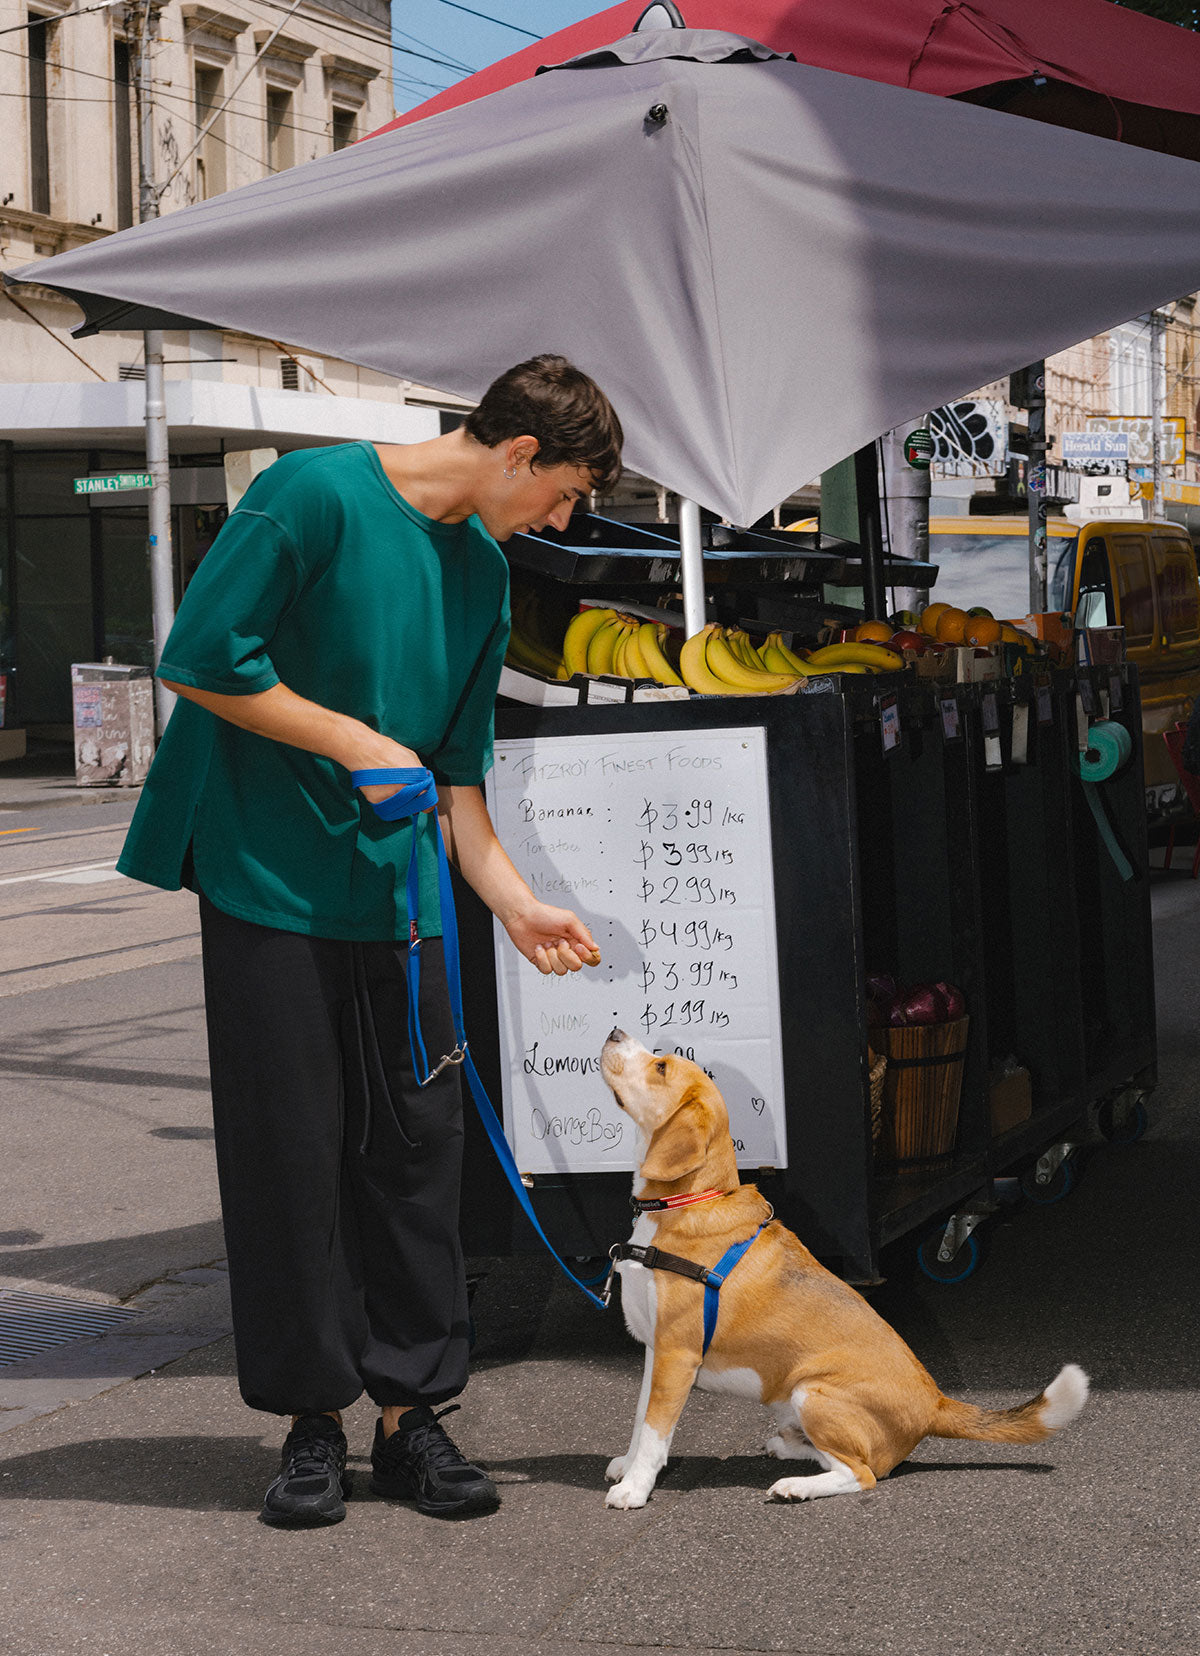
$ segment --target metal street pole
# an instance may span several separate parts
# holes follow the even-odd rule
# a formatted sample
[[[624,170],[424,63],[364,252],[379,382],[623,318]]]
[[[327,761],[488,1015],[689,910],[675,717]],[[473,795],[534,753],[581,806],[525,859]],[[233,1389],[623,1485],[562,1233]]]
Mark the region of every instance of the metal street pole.
[[[174,619],[174,563],[172,546],[168,425],[166,415],[163,361],[163,335],[159,329],[144,332],[146,466],[152,480],[149,502],[148,543],[150,568],[155,666],[159,662]],[[140,218],[143,223],[159,215],[159,199],[154,180],[153,81],[152,48],[159,18],[153,0],[146,0],[137,39],[138,65]],[[174,705],[176,697],[156,679],[155,694],[160,736]]]
[[[895,560],[928,561],[931,483],[930,456],[924,453],[930,417],[925,416],[915,425],[893,428],[881,438],[883,486],[888,534],[888,555]],[[919,610],[930,597],[926,590],[894,582],[890,587],[891,601],[898,610]],[[910,453],[909,438],[916,444]]]
[[[1165,385],[1165,337],[1164,316],[1156,308],[1149,314],[1150,334],[1150,392],[1152,416],[1153,472],[1153,496],[1152,511],[1155,519],[1161,519],[1165,514],[1163,495],[1163,464],[1164,448],[1163,405]]]
[[[1026,371],[1028,386],[1028,430],[1029,452],[1026,472],[1029,534],[1029,589],[1031,614],[1045,611],[1047,600],[1046,407],[1046,381],[1044,360],[1030,365]]]

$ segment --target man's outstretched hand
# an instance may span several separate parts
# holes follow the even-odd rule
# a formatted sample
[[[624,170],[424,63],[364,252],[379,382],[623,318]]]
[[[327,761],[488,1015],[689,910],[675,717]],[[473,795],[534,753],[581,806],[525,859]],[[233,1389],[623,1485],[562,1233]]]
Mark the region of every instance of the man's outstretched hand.
[[[571,911],[535,902],[503,922],[510,938],[521,954],[546,975],[561,975],[601,963],[601,955],[587,926]]]

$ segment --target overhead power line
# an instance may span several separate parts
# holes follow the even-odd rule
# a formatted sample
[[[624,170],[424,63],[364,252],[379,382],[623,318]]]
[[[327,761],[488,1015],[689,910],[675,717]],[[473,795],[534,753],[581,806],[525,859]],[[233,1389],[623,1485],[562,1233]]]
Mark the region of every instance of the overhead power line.
[[[293,0],[291,7],[264,42],[230,92],[211,112],[199,130],[191,147],[184,155],[163,184],[154,186],[156,197],[160,198],[166,192],[194,154],[199,150],[210,130],[223,113],[232,98],[267,54],[271,46],[289,19],[299,7],[301,0]]]
[[[393,41],[392,46],[394,51],[410,55],[452,70],[457,73],[470,73],[474,72],[464,65],[439,56],[433,56],[400,46]],[[321,26],[338,34],[350,35],[380,43],[380,37],[355,31],[342,25],[322,22]],[[290,9],[278,0],[257,0],[257,3],[276,10],[287,11]],[[317,20],[308,17],[306,21],[313,22]],[[405,35],[405,38],[414,39],[415,37]],[[354,7],[355,10],[362,11],[362,8]]]
[[[126,3],[126,0],[101,0],[98,4],[83,7],[56,15],[38,15],[29,17],[25,22],[0,29],[0,35],[16,32],[26,32],[34,28],[43,26],[49,23],[56,23],[67,18],[109,9],[117,5]]]
[[[543,36],[503,20],[476,10],[459,2],[459,0],[440,0],[441,3],[496,25],[524,35],[533,40],[542,40]]]

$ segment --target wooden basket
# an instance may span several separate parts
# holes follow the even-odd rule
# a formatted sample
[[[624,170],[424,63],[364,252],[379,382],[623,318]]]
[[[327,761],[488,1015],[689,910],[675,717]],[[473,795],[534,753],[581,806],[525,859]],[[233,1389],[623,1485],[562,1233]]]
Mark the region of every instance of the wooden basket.
[[[882,1151],[884,1132],[884,1085],[887,1066],[886,1056],[869,1046],[868,1052],[871,1133],[874,1150],[877,1156]]]
[[[886,1055],[887,1065],[883,1081],[883,1123],[882,1156],[899,1167],[944,1159],[954,1153],[969,1020],[966,1016],[952,1022],[926,1026],[878,1027],[871,1029],[871,1043]]]

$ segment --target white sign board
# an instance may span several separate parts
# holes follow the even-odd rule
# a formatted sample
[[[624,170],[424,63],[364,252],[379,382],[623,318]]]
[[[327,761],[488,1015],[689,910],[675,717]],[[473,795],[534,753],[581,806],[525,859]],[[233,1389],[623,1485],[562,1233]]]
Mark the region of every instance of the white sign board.
[[[1090,432],[1106,431],[1126,434],[1128,438],[1128,462],[1133,465],[1154,466],[1154,422],[1151,416],[1086,416],[1085,427]],[[1164,416],[1161,421],[1162,435],[1161,464],[1182,465],[1186,458],[1186,421],[1180,416]]]
[[[495,943],[505,1126],[518,1166],[525,1172],[633,1170],[638,1156],[638,1133],[600,1077],[599,1052],[610,1030],[617,1025],[655,1051],[681,1051],[712,1073],[725,1099],[741,1166],[787,1165],[765,732],[750,728],[547,736],[498,741],[486,791],[497,833],[520,873],[546,902],[574,909],[591,927],[604,963],[564,977],[543,977],[519,956],[498,924]]]
[[[1064,461],[1089,461],[1128,460],[1130,440],[1128,432],[1095,430],[1091,431],[1065,431],[1060,434],[1060,449]]]

